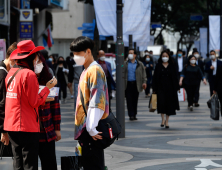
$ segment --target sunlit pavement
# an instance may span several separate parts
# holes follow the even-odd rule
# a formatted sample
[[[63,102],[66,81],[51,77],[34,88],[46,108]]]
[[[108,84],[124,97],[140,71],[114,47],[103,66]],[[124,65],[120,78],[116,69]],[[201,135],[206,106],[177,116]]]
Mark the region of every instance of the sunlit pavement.
[[[201,85],[200,108],[194,108],[193,112],[188,111],[187,106],[187,102],[180,102],[181,109],[176,116],[172,116],[169,123],[170,129],[160,128],[161,119],[159,114],[148,112],[148,103],[149,99],[145,98],[145,95],[141,92],[138,107],[138,121],[129,121],[126,111],[126,137],[115,142],[112,146],[105,150],[105,162],[109,170],[161,170],[222,170],[222,125],[221,121],[211,121],[209,109],[207,107],[206,103],[209,98],[209,87]],[[76,141],[74,141],[74,114],[73,110],[74,106],[72,99],[68,99],[66,104],[61,104],[62,114],[62,124],[61,126],[62,140],[56,143],[56,148],[58,167],[61,170],[61,156],[69,156],[74,155],[74,150],[76,145]],[[115,100],[112,100],[112,109],[115,115]],[[0,161],[0,167],[4,164]]]

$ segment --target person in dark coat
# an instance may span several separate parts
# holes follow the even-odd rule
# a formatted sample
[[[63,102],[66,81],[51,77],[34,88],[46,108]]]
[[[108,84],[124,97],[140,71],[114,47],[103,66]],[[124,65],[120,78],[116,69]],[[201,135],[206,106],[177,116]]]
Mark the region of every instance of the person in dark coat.
[[[175,64],[177,72],[178,76],[177,74],[178,78],[178,82],[180,78],[180,75],[183,69],[187,63],[187,58],[183,57],[183,51],[179,49],[177,52],[177,55],[175,60]]]
[[[196,64],[200,69],[203,74],[204,74],[204,63],[201,59],[201,57],[199,53],[195,48],[192,54],[193,55],[195,56],[196,60]],[[199,79],[199,83],[195,92],[194,101],[194,105],[195,107],[199,107],[199,102],[198,104],[199,100],[200,93],[199,90],[200,92],[201,77]]]
[[[193,111],[193,102],[196,91],[196,90],[199,86],[200,82],[198,81],[202,79],[205,84],[207,84],[204,76],[202,71],[201,71],[200,67],[197,66],[196,63],[197,60],[195,56],[191,55],[188,59],[188,63],[187,66],[185,66],[181,74],[179,85],[182,86],[182,83],[185,88],[187,94],[188,102],[188,109],[190,109],[190,111]]]
[[[215,80],[215,84],[213,90],[214,88],[213,92],[214,94],[218,94],[218,97],[220,101],[220,104],[222,104],[222,87],[221,89],[222,85],[222,67],[220,64],[217,69],[216,77]],[[221,108],[221,114],[222,112],[222,106]]]
[[[178,95],[177,91],[178,92],[180,88],[178,82],[177,73],[175,65],[173,59],[167,51],[163,51],[161,54],[155,69],[153,79],[153,93],[158,95],[157,96],[157,108],[158,114],[161,114],[162,120],[161,127],[164,127],[169,128],[169,123],[168,125],[169,117],[169,116],[174,115],[176,115],[176,110],[180,110],[179,106]],[[163,115],[166,115],[166,122],[165,120],[165,116]]]
[[[145,59],[144,66],[146,71],[147,81],[147,87],[145,91],[146,98],[150,97],[150,91],[153,75],[152,70],[153,72],[153,60],[152,62],[151,58],[149,54],[147,54]]]
[[[74,78],[74,66],[75,62],[73,58],[74,56],[72,52],[70,52],[70,57],[69,55],[66,59],[66,63],[68,67],[69,71],[68,76],[68,83],[67,85],[70,91],[71,95],[71,99],[72,99],[74,98],[73,93],[73,89],[72,87],[74,86],[72,86]]]
[[[213,49],[210,53],[210,58],[211,60],[206,63],[206,67],[205,70],[208,74],[208,79],[210,87],[210,93],[211,97],[213,95],[213,91],[215,83],[216,78],[217,68],[220,66],[222,66],[222,61],[218,60],[216,57],[216,53]]]

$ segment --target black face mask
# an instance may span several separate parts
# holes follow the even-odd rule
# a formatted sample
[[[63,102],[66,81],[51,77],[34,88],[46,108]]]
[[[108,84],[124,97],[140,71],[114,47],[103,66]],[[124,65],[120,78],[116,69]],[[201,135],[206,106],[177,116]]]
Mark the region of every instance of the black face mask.
[[[65,62],[63,61],[58,61],[58,64],[63,64]]]

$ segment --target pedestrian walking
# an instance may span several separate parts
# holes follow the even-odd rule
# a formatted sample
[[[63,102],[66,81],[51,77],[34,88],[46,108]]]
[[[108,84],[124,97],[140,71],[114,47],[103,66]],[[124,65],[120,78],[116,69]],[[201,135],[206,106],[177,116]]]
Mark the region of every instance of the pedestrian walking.
[[[51,58],[48,57],[48,52],[45,50],[41,50],[40,52],[44,58],[45,61],[47,65],[47,67],[51,75],[54,76],[54,71],[55,73],[54,68],[52,64],[51,59]]]
[[[57,63],[54,55],[50,55],[48,60],[51,61],[53,68],[54,73],[55,72],[57,65]]]
[[[55,75],[58,81],[58,87],[60,88],[59,91],[59,100],[61,101],[62,96],[61,95],[61,91],[63,94],[63,103],[66,103],[67,93],[68,76],[69,71],[70,70],[68,70],[65,62],[63,57],[61,55],[58,59],[58,63],[55,73]]]
[[[204,74],[204,63],[201,59],[201,57],[199,53],[195,48],[192,54],[193,55],[195,56],[196,60],[196,65],[200,68],[202,73]],[[199,82],[197,88],[195,92],[194,99],[194,105],[195,107],[199,107],[200,106],[198,102],[199,102],[200,90],[200,86],[202,77],[199,77]]]
[[[179,105],[178,96],[178,92],[180,88],[178,84],[177,73],[175,64],[173,59],[168,52],[164,50],[161,54],[154,72],[153,81],[153,85],[152,83],[153,89],[153,93],[158,95],[157,96],[157,110],[158,114],[161,114],[162,121],[160,126],[162,127],[169,128],[169,117],[172,115],[176,115],[176,110],[180,110]],[[166,114],[166,119],[165,117]]]
[[[4,131],[4,127],[5,111],[5,106],[6,94],[5,79],[10,69],[14,66],[15,62],[15,60],[11,59],[10,56],[12,52],[16,49],[17,49],[17,44],[15,41],[8,49],[6,53],[6,58],[5,60],[0,62],[0,97],[0,125],[1,141],[4,145],[8,145],[9,143],[9,139],[7,131]]]
[[[182,86],[182,83],[185,88],[187,94],[188,102],[188,109],[190,109],[190,111],[193,111],[193,104],[194,98],[196,91],[197,88],[199,88],[199,80],[202,79],[204,83],[204,84],[208,84],[207,83],[202,71],[201,71],[200,67],[196,65],[197,59],[195,56],[191,55],[188,59],[188,63],[187,66],[185,66],[181,74],[179,85]]]
[[[99,121],[108,117],[109,113],[109,102],[108,88],[106,79],[106,75],[101,67],[93,58],[92,52],[94,47],[94,42],[90,38],[81,36],[75,39],[71,44],[70,49],[74,54],[74,59],[77,65],[84,65],[85,69],[82,73],[80,78],[76,108],[75,119],[75,140],[78,140],[82,148],[82,154],[83,166],[84,170],[104,170],[105,165],[104,154],[104,150],[100,148],[96,147],[96,141],[102,139],[101,132],[96,130]],[[80,97],[81,92],[84,99],[84,103],[81,102]],[[84,104],[86,108],[86,116],[83,107]]]
[[[71,95],[71,99],[72,99],[74,98],[73,93],[73,85],[72,87],[74,78],[73,74],[74,76],[74,67],[73,67],[75,63],[73,59],[73,54],[71,51],[70,56],[69,55],[66,59],[66,63],[68,67],[69,71],[68,76],[68,85],[67,85],[70,91]]]
[[[147,86],[145,92],[145,96],[146,98],[150,97],[150,91],[153,75],[153,62],[151,60],[151,56],[150,58],[149,54],[147,54],[145,60],[144,65],[146,72],[147,82]]]
[[[210,53],[210,58],[211,60],[206,63],[206,67],[205,70],[208,74],[208,78],[210,87],[210,94],[212,97],[214,88],[216,78],[217,68],[221,66],[222,66],[222,61],[218,60],[216,57],[216,52],[213,50],[211,50]]]
[[[187,63],[187,59],[184,57],[183,56],[183,51],[179,49],[177,52],[177,55],[175,60],[175,64],[177,72],[178,81],[179,83],[180,76],[183,69]]]
[[[204,60],[204,64],[205,68],[204,66],[205,72],[205,76],[207,81],[209,82],[209,75],[206,71],[206,65],[210,60],[211,62],[210,55],[208,52],[206,55],[206,58]]]
[[[134,49],[130,49],[129,52],[128,57],[128,61],[125,61],[124,66],[124,73],[123,73],[125,81],[125,95],[127,103],[127,106],[129,118],[132,122],[132,120],[137,120],[136,116],[137,114],[137,108],[138,102],[139,92],[142,92],[143,88],[145,90],[147,85],[146,72],[144,66],[144,64],[138,60],[136,58],[137,53],[136,52]]]
[[[221,89],[222,85],[222,66],[220,65],[218,65],[216,75],[215,80],[214,84],[215,83],[213,87],[213,92],[214,94],[218,94],[219,102],[220,100],[220,105],[222,105],[222,87]],[[220,107],[221,109],[221,114],[222,112],[222,107]]]
[[[61,116],[59,100],[58,96],[54,97],[56,98],[52,98],[53,101],[46,102],[45,104],[40,106],[38,109],[39,113],[40,125],[39,146],[39,152],[38,152],[41,163],[42,170],[57,170],[57,165],[55,149],[55,141],[59,141],[61,139],[60,126],[61,120]],[[48,81],[52,79],[52,77],[53,77],[49,71],[49,69],[42,55],[39,55],[39,60],[36,66],[36,74],[38,78],[39,85],[41,85],[45,86]]]
[[[105,61],[105,52],[102,50],[101,50],[97,53],[99,53],[98,57],[98,61],[97,61],[103,69],[103,70],[105,73],[107,81],[108,88],[109,98],[109,108],[111,112],[111,104],[112,94],[112,90],[116,90],[116,84],[113,78],[111,68],[111,64],[109,62]]]
[[[30,40],[25,40],[17,43],[17,49],[13,51],[9,58],[13,59],[17,59],[17,64],[12,68],[11,68],[5,80],[5,84],[7,89],[6,92],[5,118],[4,125],[4,130],[8,132],[12,148],[14,158],[13,160],[14,170],[20,169],[31,170],[38,170],[38,161],[39,139],[40,126],[39,121],[38,107],[41,105],[44,105],[51,88],[55,86],[58,81],[55,79],[48,81],[45,88],[38,94],[39,90],[39,86],[36,74],[34,73],[38,71],[37,64],[39,60],[38,53],[39,51],[44,49],[44,47],[35,47],[34,43]]]

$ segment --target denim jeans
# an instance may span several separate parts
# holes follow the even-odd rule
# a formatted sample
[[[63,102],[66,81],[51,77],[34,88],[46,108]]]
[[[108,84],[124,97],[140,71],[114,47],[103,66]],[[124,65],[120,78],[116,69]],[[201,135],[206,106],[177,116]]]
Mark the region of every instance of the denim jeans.
[[[78,92],[78,83],[75,83],[74,81],[74,113],[76,109],[76,103]]]

